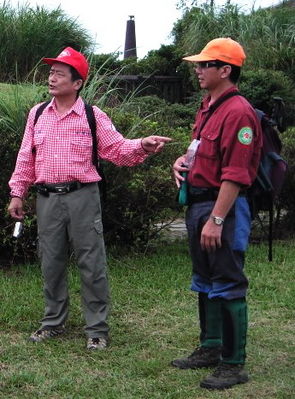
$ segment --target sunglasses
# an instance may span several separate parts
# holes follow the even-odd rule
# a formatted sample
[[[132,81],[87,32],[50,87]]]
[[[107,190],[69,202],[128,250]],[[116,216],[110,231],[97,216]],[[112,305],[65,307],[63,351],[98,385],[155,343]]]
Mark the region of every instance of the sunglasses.
[[[218,67],[221,65],[218,62],[214,61],[205,61],[201,62],[197,62],[195,66],[197,68],[203,69],[207,68]]]

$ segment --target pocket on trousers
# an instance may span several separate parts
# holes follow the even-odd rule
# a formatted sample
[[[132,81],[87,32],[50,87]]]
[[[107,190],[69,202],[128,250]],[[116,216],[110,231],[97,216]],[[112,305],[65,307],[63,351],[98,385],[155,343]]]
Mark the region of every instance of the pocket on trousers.
[[[94,221],[94,228],[98,235],[99,234],[103,234],[103,227],[102,220],[100,219],[98,219]]]

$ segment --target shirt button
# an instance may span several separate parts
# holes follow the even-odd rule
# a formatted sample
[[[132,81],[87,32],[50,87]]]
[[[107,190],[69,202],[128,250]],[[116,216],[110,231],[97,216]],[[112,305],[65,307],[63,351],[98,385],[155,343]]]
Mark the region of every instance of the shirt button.
[[[58,157],[56,153],[54,156],[54,158],[57,158]]]

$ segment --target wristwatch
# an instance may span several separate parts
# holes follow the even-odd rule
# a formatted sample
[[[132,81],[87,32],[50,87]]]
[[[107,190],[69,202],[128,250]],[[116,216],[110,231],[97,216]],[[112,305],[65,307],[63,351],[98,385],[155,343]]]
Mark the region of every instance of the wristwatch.
[[[210,217],[216,225],[220,226],[223,225],[224,221],[225,220],[221,217],[216,216],[212,215]]]

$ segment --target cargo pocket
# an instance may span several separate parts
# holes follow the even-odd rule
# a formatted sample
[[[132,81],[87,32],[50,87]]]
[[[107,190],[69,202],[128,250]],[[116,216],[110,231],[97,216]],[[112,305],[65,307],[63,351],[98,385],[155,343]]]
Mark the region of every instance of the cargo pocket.
[[[103,227],[102,220],[100,219],[96,219],[94,222],[94,228],[97,233],[97,234],[102,235],[103,233]]]

